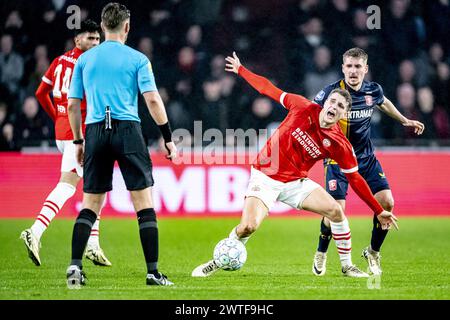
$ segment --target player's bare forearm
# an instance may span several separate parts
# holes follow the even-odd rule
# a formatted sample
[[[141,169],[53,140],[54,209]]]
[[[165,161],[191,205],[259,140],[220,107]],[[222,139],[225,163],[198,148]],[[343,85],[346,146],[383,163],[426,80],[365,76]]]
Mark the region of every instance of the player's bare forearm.
[[[385,97],[384,98],[384,102],[379,107],[380,110],[406,127],[411,127],[413,128],[415,133],[418,135],[422,134],[425,128],[424,124],[420,122],[415,120],[411,120],[402,115],[400,112],[394,105],[390,100]]]
[[[390,100],[384,96],[384,100],[383,104],[379,105],[379,109],[386,114],[392,118],[396,120],[402,124],[405,124],[408,120],[407,118],[403,116]]]
[[[81,111],[80,105],[81,107],[81,101],[82,100],[78,99],[69,98],[68,101],[68,115],[71,128],[73,135],[75,140],[83,139],[82,129],[81,124],[82,120]]]
[[[147,92],[143,94],[146,104],[151,116],[154,120],[158,126],[165,125],[168,121],[168,119],[164,104],[161,97],[157,91],[152,91],[154,92]]]

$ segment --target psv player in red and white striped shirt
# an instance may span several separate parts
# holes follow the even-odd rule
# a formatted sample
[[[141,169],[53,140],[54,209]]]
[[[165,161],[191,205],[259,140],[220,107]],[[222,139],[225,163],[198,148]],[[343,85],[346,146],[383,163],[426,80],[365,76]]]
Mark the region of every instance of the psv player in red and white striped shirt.
[[[354,277],[368,277],[351,262],[351,234],[348,222],[341,207],[320,185],[308,178],[308,171],[318,161],[325,158],[334,158],[339,164],[341,169],[358,195],[376,213],[383,228],[389,228],[392,223],[397,229],[396,218],[392,213],[385,211],[373,196],[367,184],[358,172],[358,164],[351,145],[337,124],[344,116],[351,104],[351,95],[341,88],[332,91],[323,107],[299,95],[283,92],[266,79],[253,73],[242,65],[234,52],[232,57],[227,57],[226,71],[237,73],[259,92],[282,104],[289,111],[288,115],[268,141],[253,164],[240,224],[231,231],[229,237],[239,240],[245,244],[252,233],[256,231],[276,201],[280,201],[296,209],[303,209],[317,213],[330,219],[332,232],[340,258],[343,275]],[[207,277],[222,266],[216,261],[212,260],[195,268],[191,275],[195,277]]]
[[[48,70],[42,78],[41,83],[36,92],[36,96],[41,105],[54,122],[57,147],[62,154],[61,175],[59,182],[45,200],[40,212],[31,228],[24,230],[21,234],[31,259],[37,266],[41,265],[39,253],[41,236],[48,227],[54,217],[61,209],[66,201],[75,194],[77,185],[83,176],[83,172],[75,157],[75,147],[67,111],[68,101],[67,97],[74,68],[78,58],[86,51],[92,48],[100,43],[100,34],[101,30],[97,23],[90,20],[82,21],[80,28],[75,31],[75,48],[54,59]],[[97,220],[92,229],[86,251],[86,257],[98,265],[110,266],[111,264],[104,254],[99,244],[99,220]],[[86,112],[86,105],[83,99],[81,108],[84,120]]]

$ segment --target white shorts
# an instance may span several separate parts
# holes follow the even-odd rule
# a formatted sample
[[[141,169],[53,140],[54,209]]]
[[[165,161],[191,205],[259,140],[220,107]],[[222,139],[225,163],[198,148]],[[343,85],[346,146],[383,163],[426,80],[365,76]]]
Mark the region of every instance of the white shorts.
[[[76,174],[80,177],[83,177],[83,169],[78,163],[76,159],[76,151],[75,146],[71,140],[56,140],[56,144],[58,149],[63,155],[61,165],[61,172],[73,172],[74,168],[76,170]]]
[[[250,179],[246,194],[246,197],[256,197],[263,201],[269,210],[271,209],[276,201],[279,201],[288,205],[296,209],[302,209],[302,203],[314,190],[321,187],[319,184],[307,178],[300,179],[285,183],[272,179],[260,171],[255,169],[252,166]]]

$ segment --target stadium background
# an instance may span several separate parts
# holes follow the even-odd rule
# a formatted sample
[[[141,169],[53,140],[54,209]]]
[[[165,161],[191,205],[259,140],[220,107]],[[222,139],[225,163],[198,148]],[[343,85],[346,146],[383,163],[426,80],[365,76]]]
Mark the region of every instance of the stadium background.
[[[285,111],[270,100],[260,96],[240,79],[224,72],[224,57],[235,50],[250,69],[266,76],[283,89],[300,93],[311,99],[325,85],[341,77],[340,68],[342,52],[351,47],[359,45],[369,53],[370,72],[367,78],[378,82],[384,87],[385,93],[405,116],[422,121],[427,126],[424,135],[419,137],[377,110],[373,117],[372,135],[377,147],[377,152],[393,190],[398,215],[448,215],[450,211],[450,172],[448,168],[450,139],[450,41],[447,33],[450,28],[450,7],[448,1],[416,1],[400,0],[384,1],[256,0],[234,1],[208,0],[170,0],[166,1],[123,1],[132,11],[132,29],[128,44],[146,54],[152,62],[158,86],[174,129],[184,128],[191,132],[192,137],[179,144],[179,149],[199,153],[207,143],[195,140],[193,122],[202,121],[203,130],[215,127],[225,133],[225,129],[272,129],[283,119]],[[0,2],[0,175],[0,215],[4,217],[34,217],[46,196],[58,179],[60,156],[55,147],[52,123],[33,96],[43,74],[53,59],[72,47],[72,33],[66,27],[67,7],[74,4],[82,8],[82,17],[99,21],[101,8],[109,1],[19,0]],[[144,130],[155,165],[155,199],[157,208],[161,216],[194,215],[239,215],[249,172],[249,165],[170,165],[161,154],[159,133],[141,100],[140,110]],[[103,215],[126,216],[134,213],[121,176],[117,173],[113,192],[109,196]],[[381,29],[368,30],[366,8],[373,3],[381,7]],[[365,205],[350,191],[348,214],[370,214]],[[68,217],[75,216],[81,199],[80,187],[75,197],[69,201],[59,216]],[[310,176],[318,182],[323,182],[323,168],[318,163]],[[235,139],[224,139],[224,147],[234,150]],[[280,205],[273,214],[294,214]],[[255,151],[253,143],[248,141],[250,153]]]

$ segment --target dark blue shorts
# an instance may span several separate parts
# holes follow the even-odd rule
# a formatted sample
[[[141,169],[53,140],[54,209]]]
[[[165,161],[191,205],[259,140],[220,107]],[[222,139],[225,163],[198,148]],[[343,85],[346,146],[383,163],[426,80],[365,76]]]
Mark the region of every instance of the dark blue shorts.
[[[366,181],[370,188],[373,194],[383,190],[390,189],[387,179],[379,162],[374,155],[373,156],[360,159],[358,159],[358,164],[359,172]],[[339,166],[334,160],[327,159],[325,162],[325,168],[326,190],[335,200],[345,200],[346,198],[348,187],[348,181],[345,176],[340,170]]]

